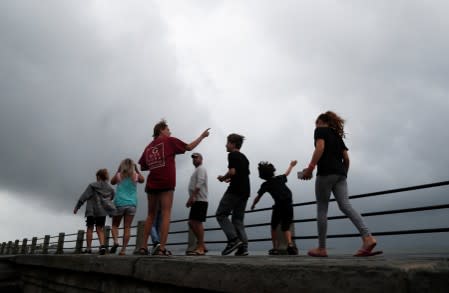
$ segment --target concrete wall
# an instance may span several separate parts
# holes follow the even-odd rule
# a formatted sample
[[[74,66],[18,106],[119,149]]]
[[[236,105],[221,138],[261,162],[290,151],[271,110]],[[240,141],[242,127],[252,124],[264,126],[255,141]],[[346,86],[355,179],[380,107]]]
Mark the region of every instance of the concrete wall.
[[[161,257],[76,255],[21,255],[10,257],[0,257],[1,266],[15,284],[19,284],[22,292],[190,292],[336,292],[447,292],[449,285],[449,261],[448,257],[396,258],[388,258],[380,257],[368,259],[359,259],[352,257],[340,257],[319,259],[303,256],[253,256],[249,257],[219,256],[189,257],[185,256]],[[17,292],[17,287],[11,287],[12,292]],[[0,278],[0,282],[4,280],[8,278]]]

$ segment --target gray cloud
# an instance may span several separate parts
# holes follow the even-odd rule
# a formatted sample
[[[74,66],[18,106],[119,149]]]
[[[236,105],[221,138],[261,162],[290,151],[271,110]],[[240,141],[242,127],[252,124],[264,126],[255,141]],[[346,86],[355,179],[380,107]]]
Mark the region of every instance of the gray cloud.
[[[179,110],[188,111],[192,108],[201,109],[192,99],[191,95],[176,79],[176,59],[166,40],[167,28],[161,20],[155,5],[146,5],[146,18],[134,21],[129,17],[135,13],[139,14],[140,7],[136,5],[129,7],[104,24],[99,24],[89,7],[57,2],[45,4],[39,3],[3,2],[0,23],[2,39],[0,50],[2,101],[0,111],[0,133],[2,138],[0,163],[5,166],[0,173],[1,186],[20,192],[30,191],[48,199],[52,206],[65,206],[81,193],[84,185],[94,179],[95,170],[103,166],[114,170],[122,158],[129,156],[137,160],[146,144],[151,140],[153,124],[163,117],[169,119],[178,116]],[[194,120],[187,116],[180,119],[186,128],[191,127]],[[129,23],[115,23],[125,16]],[[205,116],[197,112],[196,117],[205,120]]]
[[[352,194],[437,181],[447,180],[449,158],[444,151],[449,139],[444,127],[448,123],[449,61],[445,54],[449,48],[447,5],[444,1],[416,2],[404,4],[381,1],[374,3],[320,1],[312,3],[285,0],[273,6],[270,0],[244,3],[197,1],[192,5],[177,3],[176,8],[164,2],[129,2],[125,5],[97,2],[82,6],[75,2],[2,1],[0,12],[0,137],[0,164],[5,167],[0,172],[0,190],[11,190],[25,198],[39,198],[51,211],[70,210],[87,183],[93,180],[96,169],[106,167],[113,171],[125,156],[137,159],[151,138],[153,125],[161,118],[167,118],[174,135],[186,141],[192,140],[207,127],[212,127],[212,135],[197,149],[205,155],[205,163],[209,172],[211,196],[210,214],[214,211],[225,186],[214,179],[226,170],[225,136],[231,132],[240,132],[248,138],[242,149],[251,161],[253,194],[261,182],[257,177],[257,162],[270,159],[281,173],[292,158],[307,164],[313,149],[313,122],[318,113],[332,109],[347,119],[348,144],[352,161],[349,183]],[[428,192],[417,192],[402,196],[353,201],[361,211],[445,202],[446,192],[444,188]],[[186,217],[185,188],[193,167],[187,155],[177,158],[178,181],[173,214],[176,219]],[[292,175],[289,181],[296,202],[313,200],[313,183],[297,181]],[[142,188],[137,219],[143,218],[147,210]],[[366,220],[378,230],[392,218]],[[314,208],[298,210],[298,217],[314,214]],[[266,194],[259,207],[271,206],[271,199]],[[418,222],[405,215],[398,223]],[[439,223],[442,217],[436,212],[430,223]],[[314,233],[316,227],[304,225],[304,232]],[[250,222],[264,220],[260,217],[248,217]]]

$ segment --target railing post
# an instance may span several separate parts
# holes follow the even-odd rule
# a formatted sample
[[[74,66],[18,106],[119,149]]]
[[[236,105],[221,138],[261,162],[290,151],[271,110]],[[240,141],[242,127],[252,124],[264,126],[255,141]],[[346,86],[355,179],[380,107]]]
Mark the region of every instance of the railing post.
[[[57,250],[56,250],[55,254],[62,254],[65,252],[63,251],[64,243],[65,234],[66,233],[63,232],[59,233],[57,246]]]
[[[44,240],[42,251],[42,254],[48,254],[48,250],[50,241],[50,235],[45,235]]]
[[[1,249],[0,254],[2,254],[2,256],[5,252],[6,246],[6,242],[3,242],[1,246]]]
[[[105,244],[104,244],[107,250],[108,250],[109,246],[109,242],[111,234],[111,227],[109,226],[105,226],[104,237],[105,237],[104,241],[105,239]]]
[[[18,254],[19,250],[19,242],[20,242],[18,239],[16,240],[15,241],[13,249],[13,253],[14,255]]]
[[[136,244],[134,254],[138,254],[139,252],[140,247],[142,247],[143,238],[144,232],[145,221],[138,221],[137,225],[136,240]]]
[[[78,230],[77,238],[76,243],[75,249],[74,253],[76,254],[80,254],[82,251],[83,244],[84,238],[84,230]]]
[[[33,237],[32,240],[30,251],[30,254],[34,254],[36,249],[37,241],[37,237]]]
[[[27,238],[24,238],[22,242],[22,244],[20,254],[26,254],[27,252],[27,242],[28,242]]]
[[[6,248],[6,254],[9,255],[11,254],[12,250],[12,241],[9,241]]]

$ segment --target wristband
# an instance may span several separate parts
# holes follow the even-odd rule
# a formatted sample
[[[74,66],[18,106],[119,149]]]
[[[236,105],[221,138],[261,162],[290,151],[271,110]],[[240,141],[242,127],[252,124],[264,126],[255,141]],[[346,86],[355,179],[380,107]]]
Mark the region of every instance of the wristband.
[[[313,171],[315,168],[316,164],[310,163],[308,166],[309,169],[310,167]]]

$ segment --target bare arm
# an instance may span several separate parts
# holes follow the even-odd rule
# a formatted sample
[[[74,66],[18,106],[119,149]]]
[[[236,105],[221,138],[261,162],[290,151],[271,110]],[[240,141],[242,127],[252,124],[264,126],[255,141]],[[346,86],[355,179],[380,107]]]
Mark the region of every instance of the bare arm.
[[[199,195],[200,188],[196,187],[190,195],[187,202],[186,203],[186,207],[191,207],[196,200],[198,193]]]
[[[209,136],[209,132],[210,128],[207,128],[199,137],[190,143],[186,145],[185,149],[188,151],[190,151],[192,150],[199,145],[204,138]]]
[[[255,198],[251,207],[251,211],[252,210],[256,207],[255,206],[260,200],[262,196],[263,195],[259,195],[256,197]]]
[[[324,139],[318,139],[315,145],[315,149],[313,153],[311,161],[308,166],[304,171],[303,179],[307,180],[311,178],[313,171],[319,160],[323,154],[325,146],[325,142]]]
[[[119,173],[118,171],[112,178],[111,180],[111,184],[113,185],[117,184],[119,180],[118,181]]]
[[[135,171],[136,172],[138,176],[137,177],[137,182],[140,183],[144,183],[145,179],[143,175],[142,175],[138,169],[137,165],[136,164],[134,165]]]
[[[350,165],[350,161],[348,152],[349,151],[345,150],[343,152],[343,163],[345,167],[347,173],[348,173]]]
[[[292,160],[289,165],[289,166],[285,172],[285,174],[284,172],[285,176],[288,176],[291,172],[294,166],[296,166],[297,162],[296,160]]]
[[[229,182],[230,178],[236,174],[236,172],[235,168],[229,168],[227,173],[225,175],[221,175],[216,178],[221,182]]]

